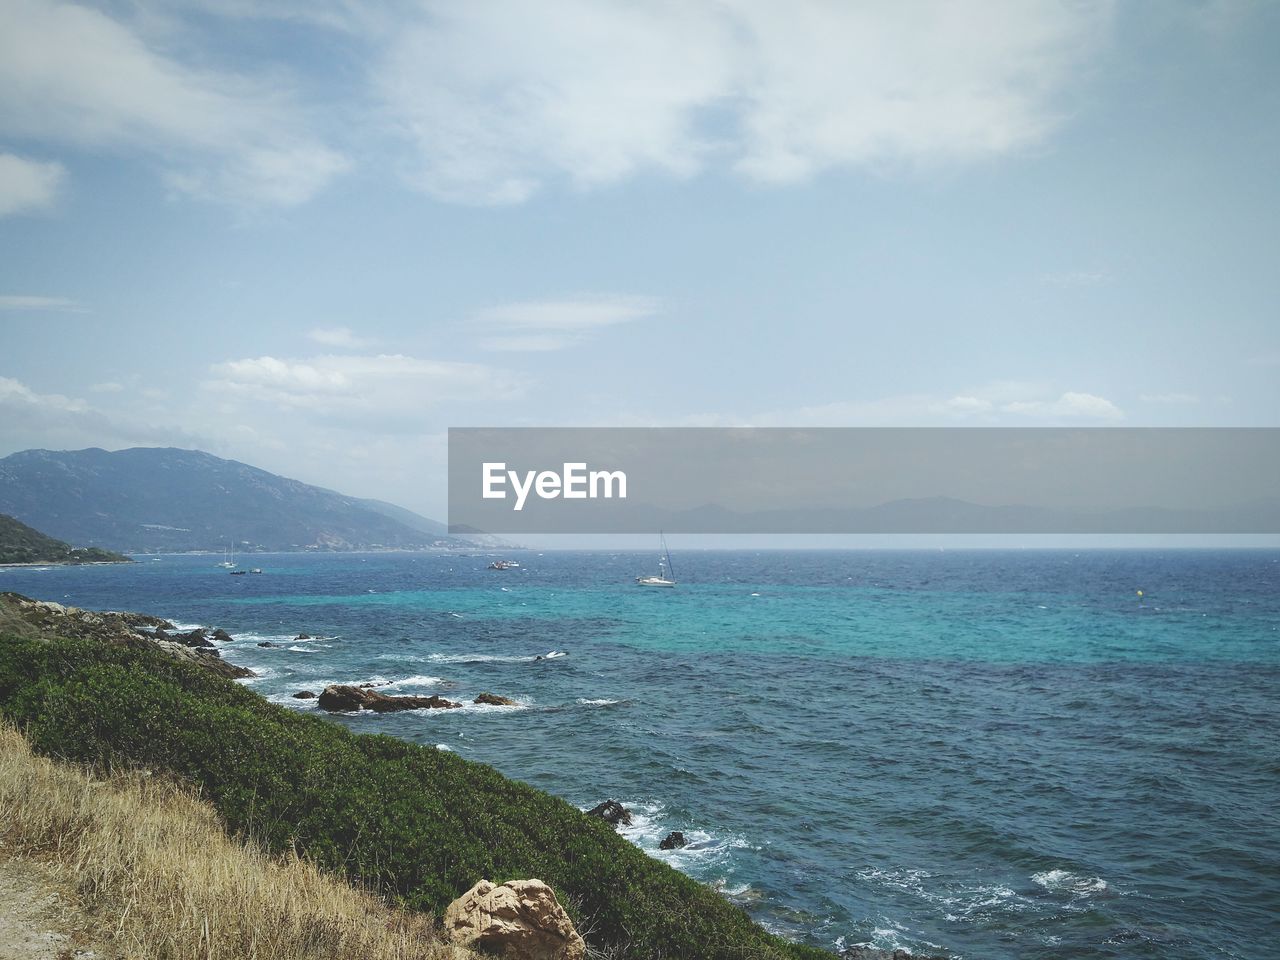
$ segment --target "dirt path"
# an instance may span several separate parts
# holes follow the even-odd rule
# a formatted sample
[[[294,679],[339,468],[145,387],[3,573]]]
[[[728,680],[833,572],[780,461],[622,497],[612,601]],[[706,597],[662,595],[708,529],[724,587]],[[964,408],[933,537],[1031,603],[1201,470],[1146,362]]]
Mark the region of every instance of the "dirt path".
[[[60,885],[50,871],[38,864],[22,860],[0,858],[0,960],[92,960],[114,960],[115,955],[94,943],[86,932],[91,928],[90,920],[60,891]]]

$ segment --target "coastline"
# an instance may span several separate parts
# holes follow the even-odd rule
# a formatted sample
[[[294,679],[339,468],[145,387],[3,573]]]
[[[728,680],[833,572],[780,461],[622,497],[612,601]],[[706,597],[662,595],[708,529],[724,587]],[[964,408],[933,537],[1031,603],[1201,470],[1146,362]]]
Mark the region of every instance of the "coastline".
[[[435,914],[479,880],[492,876],[532,876],[548,881],[591,941],[604,950],[627,945],[627,957],[720,957],[725,948],[762,957],[818,959],[830,953],[788,942],[763,930],[720,894],[651,858],[617,833],[612,825],[552,796],[443,750],[349,732],[343,725],[286,709],[207,668],[220,661],[198,651],[190,658],[146,635],[168,621],[146,614],[90,611],[0,594],[0,670],[10,697],[0,710],[32,731],[36,748],[59,757],[167,770],[205,790],[231,829],[250,828],[270,850],[295,850],[363,885],[390,892],[412,907]],[[372,858],[350,842],[372,829],[393,832],[394,843]],[[53,682],[48,694],[36,700],[13,692]],[[486,809],[480,822],[457,819],[456,810]],[[294,797],[299,783],[313,783],[314,797]],[[375,820],[351,834],[352,825],[370,817]],[[103,697],[114,705],[104,714]]]

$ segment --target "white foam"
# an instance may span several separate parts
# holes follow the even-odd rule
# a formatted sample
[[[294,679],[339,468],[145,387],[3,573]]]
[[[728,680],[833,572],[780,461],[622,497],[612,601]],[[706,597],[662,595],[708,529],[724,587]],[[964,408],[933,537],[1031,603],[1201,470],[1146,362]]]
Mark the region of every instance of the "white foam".
[[[693,862],[703,864],[720,861],[727,858],[732,850],[751,847],[742,837],[720,838],[704,830],[685,828],[681,830],[686,840],[685,847],[666,850],[660,848],[661,842],[673,829],[664,819],[666,805],[655,801],[621,801],[631,815],[632,821],[629,825],[619,824],[617,828],[619,834],[649,855],[678,868]]]
[[[408,677],[393,681],[385,685],[389,687],[424,686],[430,686],[439,684],[445,682],[443,678],[434,676],[424,675],[415,675]]]
[[[585,698],[580,698],[576,701],[579,705],[590,706],[607,706],[618,705],[624,701],[606,698],[591,699]]]
[[[546,654],[521,656],[511,655],[496,655],[472,653],[468,654],[431,654],[426,657],[427,661],[437,663],[462,664],[473,663],[514,663],[533,662],[540,660],[558,659],[567,656],[567,652],[551,651]],[[404,657],[399,659],[421,662],[421,658],[410,657]]]
[[[1031,878],[1034,883],[1049,891],[1058,892],[1065,892],[1077,897],[1100,893],[1108,889],[1109,885],[1104,879],[1097,877],[1085,877],[1060,868],[1033,874]]]
[[[317,653],[320,651],[310,648],[301,646],[296,644],[294,645],[290,645],[287,649],[293,652],[305,653],[312,654]]]

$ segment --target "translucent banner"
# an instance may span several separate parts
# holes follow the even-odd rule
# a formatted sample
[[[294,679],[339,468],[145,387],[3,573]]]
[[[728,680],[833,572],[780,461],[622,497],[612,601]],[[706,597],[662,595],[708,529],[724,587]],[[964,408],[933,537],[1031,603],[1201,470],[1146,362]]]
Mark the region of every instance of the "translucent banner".
[[[457,533],[794,533],[1280,533],[1280,428],[821,428],[466,428],[449,430],[449,525]]]

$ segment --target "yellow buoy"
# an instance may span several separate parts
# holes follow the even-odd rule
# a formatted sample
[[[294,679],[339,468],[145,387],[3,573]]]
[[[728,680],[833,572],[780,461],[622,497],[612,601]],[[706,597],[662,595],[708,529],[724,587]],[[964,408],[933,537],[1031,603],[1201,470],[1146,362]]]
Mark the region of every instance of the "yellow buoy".
[[[1142,590],[1140,589],[1136,591],[1137,596],[1141,598],[1144,595]]]

